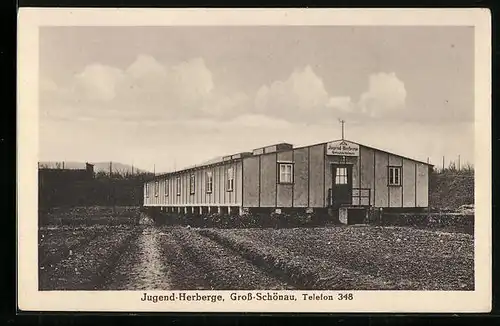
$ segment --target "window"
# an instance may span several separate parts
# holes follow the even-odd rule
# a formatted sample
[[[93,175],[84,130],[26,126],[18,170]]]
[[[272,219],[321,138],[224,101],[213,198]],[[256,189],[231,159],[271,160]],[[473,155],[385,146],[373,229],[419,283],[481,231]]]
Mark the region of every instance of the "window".
[[[346,167],[337,167],[336,169],[335,180],[335,184],[339,185],[344,184],[348,184],[348,171]]]
[[[279,166],[279,183],[292,183],[293,181],[293,164],[291,163],[280,163]]]
[[[228,168],[227,171],[226,186],[226,190],[229,191],[233,191],[234,185],[234,172],[233,168]]]
[[[164,186],[164,195],[167,196],[169,195],[169,180],[167,179],[165,179]]]
[[[181,194],[181,181],[180,177],[177,177],[176,180],[176,190],[177,196],[180,196]]]
[[[388,184],[391,186],[400,186],[401,184],[401,167],[389,167],[389,177]]]
[[[149,197],[149,183],[146,183],[145,186],[145,196],[148,197]]]
[[[206,192],[208,193],[212,193],[213,189],[213,178],[212,171],[207,171],[206,174]]]
[[[154,191],[155,197],[158,197],[159,189],[159,181],[155,181]]]
[[[190,194],[194,194],[195,192],[195,174],[191,174],[190,177]]]

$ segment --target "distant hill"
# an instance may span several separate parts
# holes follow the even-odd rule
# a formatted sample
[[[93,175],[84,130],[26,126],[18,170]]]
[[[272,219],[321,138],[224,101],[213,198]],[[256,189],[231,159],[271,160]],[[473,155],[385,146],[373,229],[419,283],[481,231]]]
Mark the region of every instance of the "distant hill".
[[[85,162],[63,162],[47,161],[43,161],[38,163],[41,168],[53,168],[78,169],[85,169]],[[115,173],[125,174],[126,173],[147,173],[150,172],[130,165],[117,162],[111,162],[112,171]],[[110,168],[110,162],[87,162],[94,165],[94,172],[109,172]]]

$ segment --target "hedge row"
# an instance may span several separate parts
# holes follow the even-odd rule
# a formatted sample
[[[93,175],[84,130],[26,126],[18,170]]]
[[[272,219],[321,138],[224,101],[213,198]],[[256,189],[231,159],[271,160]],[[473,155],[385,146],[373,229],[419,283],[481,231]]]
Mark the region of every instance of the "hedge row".
[[[53,208],[49,210],[39,211],[39,225],[113,225],[134,224],[138,224],[141,216],[141,212],[140,207],[128,206],[107,207],[105,206],[91,206],[87,207],[59,208]]]
[[[377,220],[374,220],[375,224],[397,226],[404,226],[423,227],[436,229],[437,228],[452,228],[459,229],[464,232],[472,234],[474,229],[474,215],[450,214],[383,214],[381,218]]]
[[[283,213],[279,214],[273,213],[247,213],[242,215],[234,214],[220,214],[216,213],[206,214],[197,214],[157,213],[149,213],[159,224],[178,225],[189,225],[193,227],[231,228],[273,227],[278,228],[305,226],[317,226],[326,224],[329,220],[324,214]]]

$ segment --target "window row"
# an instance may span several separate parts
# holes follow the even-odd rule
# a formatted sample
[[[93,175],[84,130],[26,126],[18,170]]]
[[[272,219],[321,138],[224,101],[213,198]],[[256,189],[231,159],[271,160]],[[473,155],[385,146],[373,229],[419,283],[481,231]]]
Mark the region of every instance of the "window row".
[[[388,170],[388,185],[391,186],[401,186],[401,176],[402,172],[401,167],[392,167],[390,166]],[[337,185],[341,185],[350,183],[349,182],[349,176],[347,167],[337,167],[335,171],[335,175],[334,177],[336,186]]]
[[[227,192],[233,191],[234,187],[234,169],[229,167],[226,171],[226,181],[225,188]],[[205,180],[206,185],[205,186],[206,193],[212,193],[214,188],[213,177],[213,171],[207,171],[205,175],[206,175]],[[191,195],[195,194],[196,188],[196,178],[195,174],[191,174],[189,178],[189,191]],[[175,177],[175,189],[176,195],[180,196],[181,194],[182,183],[180,177]],[[164,188],[164,195],[169,197],[169,186],[170,180],[166,179],[163,184]],[[155,181],[154,188],[154,195],[156,198],[159,194],[159,181]],[[149,185],[147,182],[145,185],[145,194],[147,198],[150,194]]]
[[[279,171],[278,182],[284,184],[289,184],[293,183],[294,169],[293,163],[279,163]],[[233,191],[234,187],[234,169],[229,167],[226,171],[226,191]],[[207,193],[212,193],[214,188],[213,179],[213,171],[207,171],[205,180],[206,182],[206,186],[205,188]],[[196,188],[196,178],[195,174],[191,174],[189,180],[189,188],[190,194],[195,194]],[[176,194],[179,195],[181,194],[181,181],[180,177],[176,177]],[[169,180],[167,179],[164,184],[164,192],[165,196],[169,196]],[[159,181],[155,181],[154,195],[159,196]],[[146,184],[146,197],[149,197],[149,184]]]
[[[278,183],[285,184],[290,184],[294,182],[294,163],[279,163]],[[388,172],[388,186],[401,186],[401,173],[402,175],[401,167],[389,167]],[[337,167],[335,172],[335,184],[348,184],[349,177],[347,167]],[[226,171],[226,191],[233,191],[234,185],[234,172],[233,168],[228,168]],[[213,171],[207,171],[205,180],[206,182],[206,193],[212,193],[214,188],[213,179]],[[190,194],[195,194],[196,188],[196,179],[195,174],[190,174],[189,187]],[[176,194],[181,195],[181,181],[180,177],[176,177]],[[165,180],[164,187],[164,192],[165,196],[169,196],[169,180]],[[154,195],[158,197],[159,191],[159,182],[156,180],[154,188]],[[146,183],[146,197],[149,197],[149,185]]]

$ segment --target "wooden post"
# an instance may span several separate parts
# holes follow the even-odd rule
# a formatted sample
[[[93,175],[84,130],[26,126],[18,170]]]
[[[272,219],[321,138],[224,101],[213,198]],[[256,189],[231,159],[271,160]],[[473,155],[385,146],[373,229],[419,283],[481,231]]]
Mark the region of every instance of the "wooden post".
[[[342,140],[344,140],[344,128],[345,120],[341,120],[343,119],[339,120],[341,124],[342,136]]]

